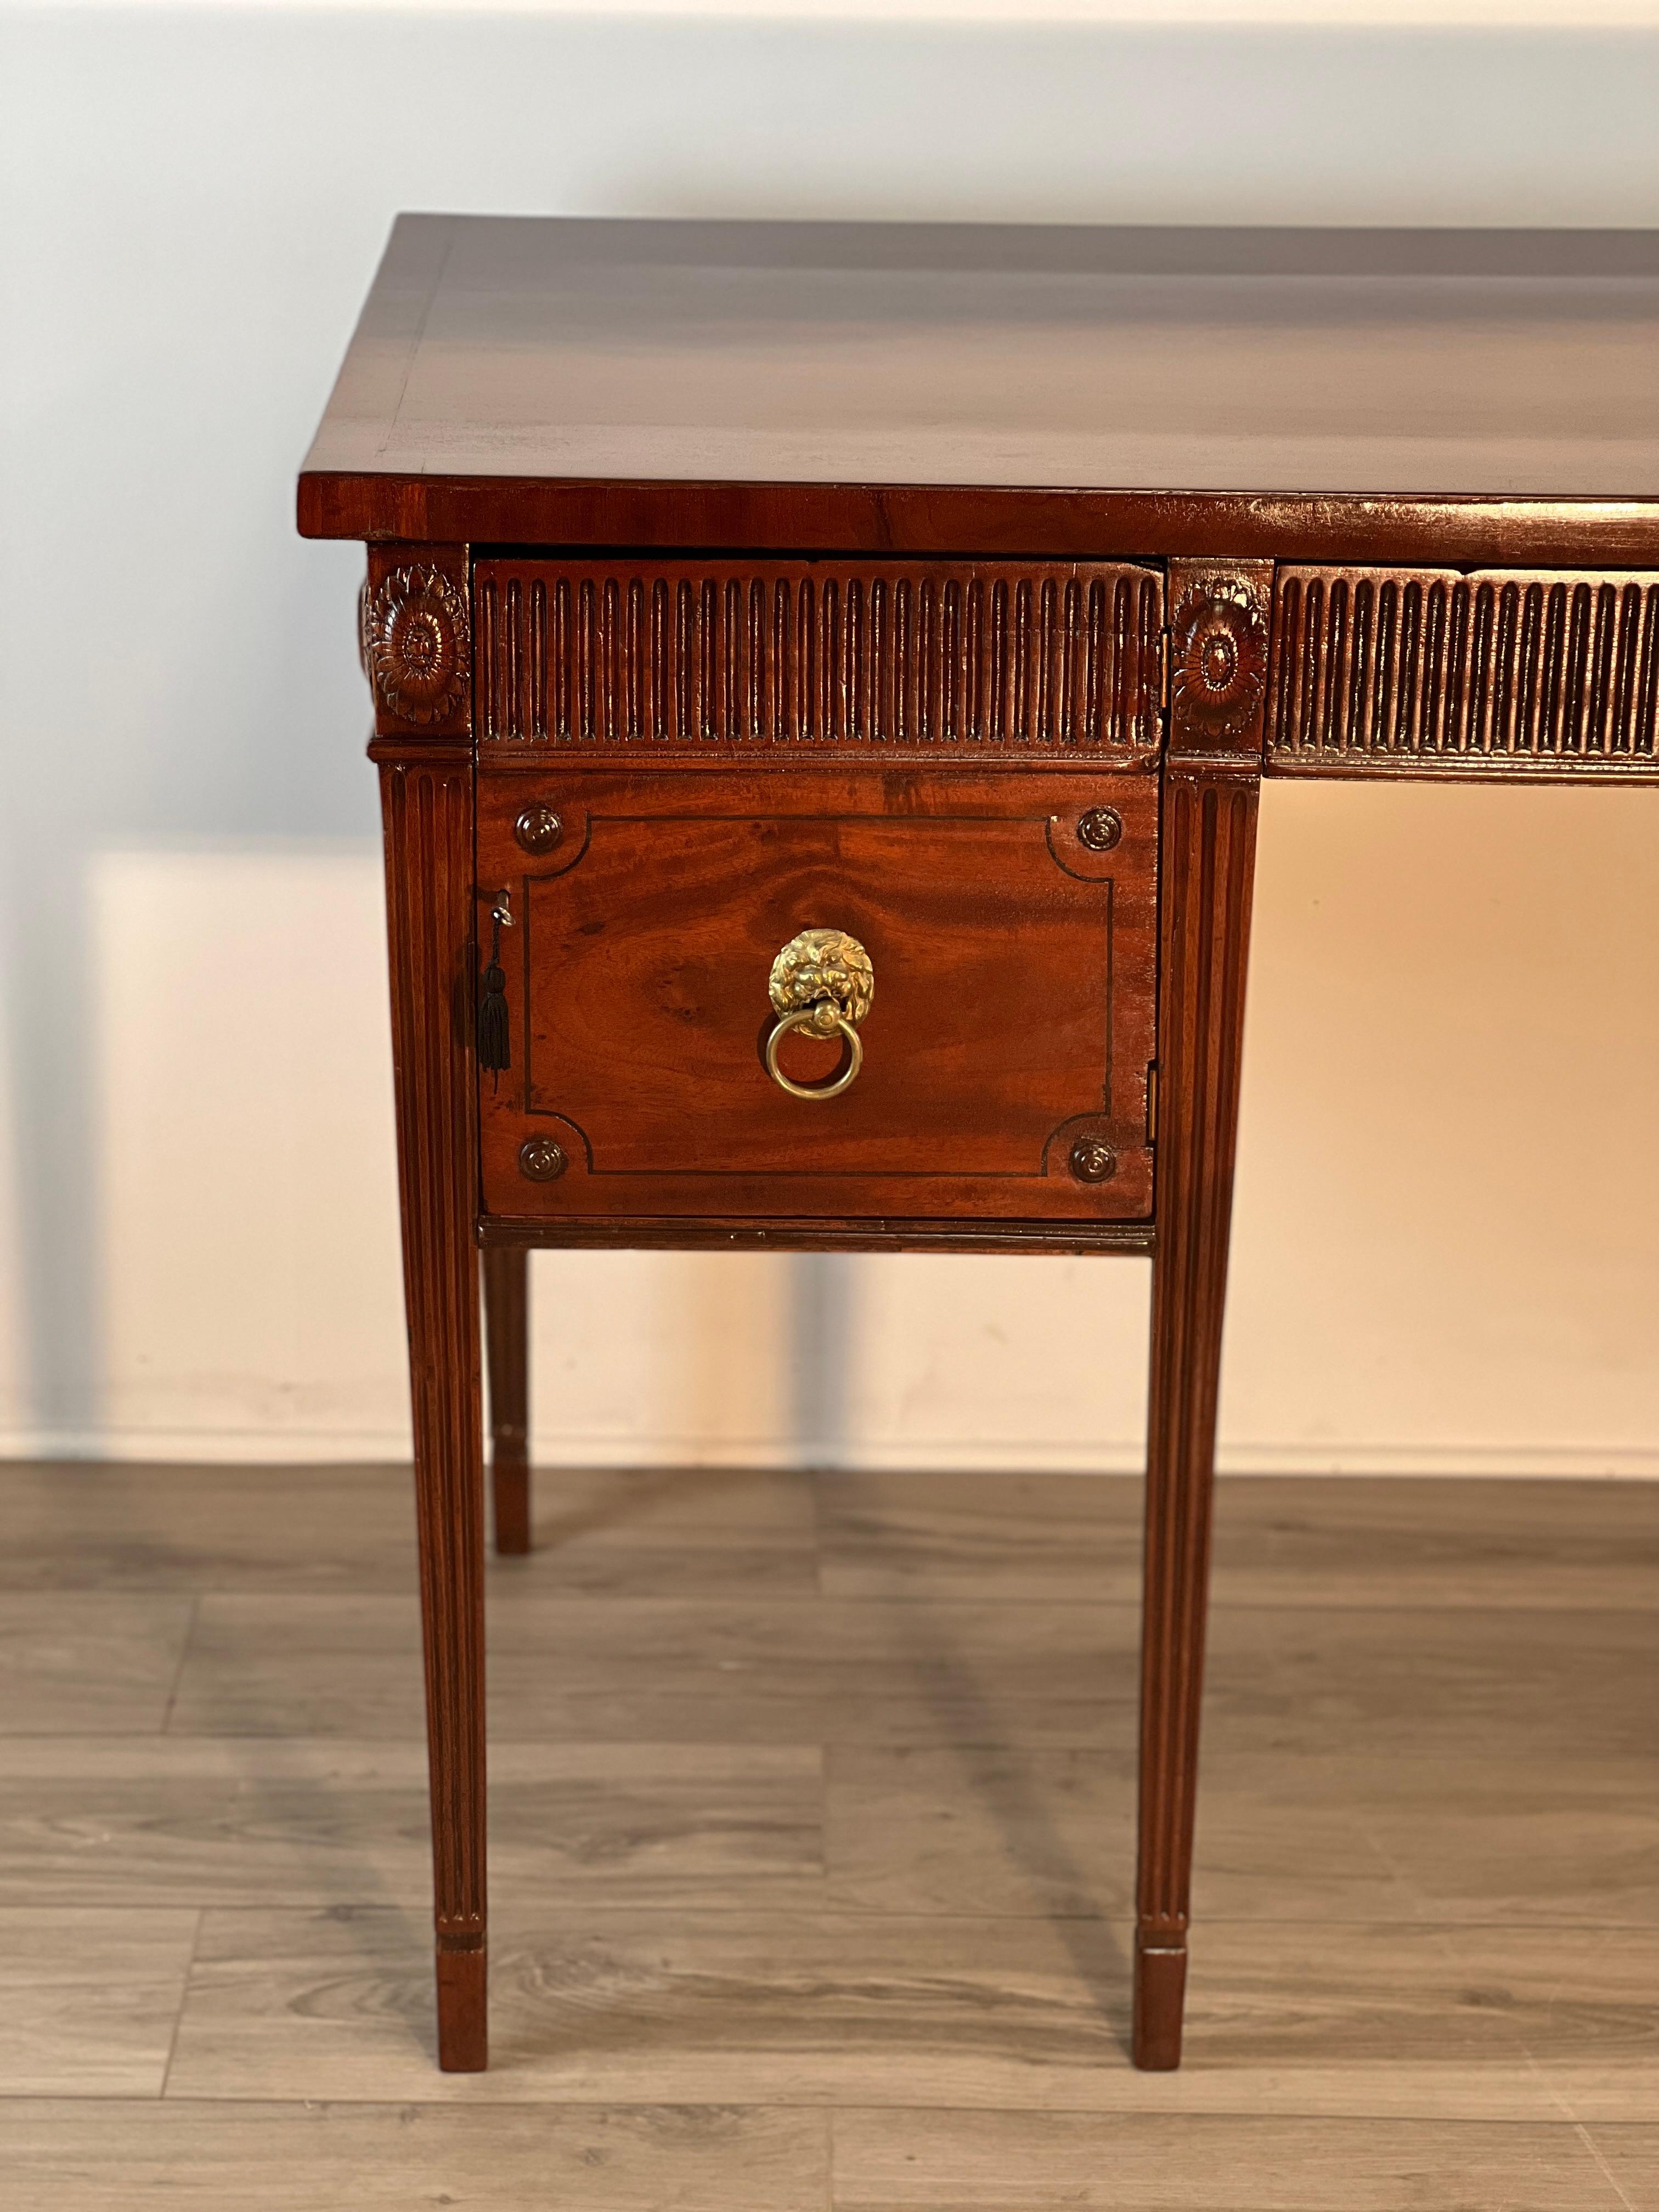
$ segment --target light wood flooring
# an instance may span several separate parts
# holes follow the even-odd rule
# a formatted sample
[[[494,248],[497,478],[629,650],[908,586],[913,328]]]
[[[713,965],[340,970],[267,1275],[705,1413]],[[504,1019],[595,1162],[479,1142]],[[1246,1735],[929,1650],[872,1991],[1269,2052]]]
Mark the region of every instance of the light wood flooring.
[[[401,1470],[0,1467],[0,2202],[9,2212],[332,2212],[333,2207],[590,2212],[1659,2212],[1659,1485],[1237,1479],[1222,1485],[1186,2068],[1146,2077],[1127,2063],[1139,1485],[1080,1478],[550,1474],[538,1477],[536,1555],[490,1565],[493,2070],[443,2077],[433,2067],[422,1715],[408,1476]]]

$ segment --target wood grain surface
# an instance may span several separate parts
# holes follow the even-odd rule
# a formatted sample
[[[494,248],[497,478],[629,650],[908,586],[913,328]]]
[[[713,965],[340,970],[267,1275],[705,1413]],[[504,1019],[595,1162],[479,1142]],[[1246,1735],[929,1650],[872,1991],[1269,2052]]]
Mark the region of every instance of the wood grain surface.
[[[480,1079],[483,1197],[488,1212],[563,1218],[726,1214],[1105,1222],[1146,1218],[1152,1206],[1147,1073],[1154,1052],[1158,780],[1146,773],[740,768],[611,770],[543,760],[479,773],[478,868],[481,883],[507,887],[516,922],[502,941],[514,1066]],[[865,1065],[850,1090],[825,1103],[791,1097],[768,1076],[763,1046],[777,1017],[767,991],[774,958],[804,928],[849,931],[875,964],[875,999],[860,1030]],[[783,1069],[801,1084],[828,1080],[844,1048],[792,1037]],[[532,805],[556,813],[563,835],[546,858],[526,856],[514,826]],[[566,1164],[550,1181],[525,1173],[523,1147],[551,1139]],[[1100,1139],[1115,1164],[1103,1181],[1073,1171],[1074,1146]],[[1079,827],[1101,807],[1117,816],[1116,843],[1091,850]]]
[[[1348,1596],[1371,1606],[1480,1607],[1659,1607],[1659,1486],[1601,1480],[1538,1479],[1505,1486],[1503,1511],[1480,1532],[1480,1571],[1473,1571],[1469,1548],[1479,1490],[1438,1476],[1349,1483],[1255,1476],[1218,1485],[1213,1534],[1212,1589],[1217,1605],[1326,1608]],[[1041,1474],[826,1473],[816,1478],[820,1572],[826,1594],[855,1597],[928,1597],[1131,1602],[1139,1598],[1144,1487],[1139,1476],[1109,1476],[1065,1485]]]
[[[1504,570],[1466,575],[1447,570],[1308,568],[1285,566],[1275,578],[1272,692],[1267,726],[1267,767],[1278,774],[1421,775],[1442,780],[1604,777],[1651,779],[1659,775],[1659,580],[1650,574]]]
[[[1650,1999],[1659,1972],[1659,1806],[1647,1685],[1659,1655],[1651,1485],[1234,1479],[1221,1484],[1186,2064],[1175,2076],[1129,2065],[1136,1485],[1073,1478],[539,1473],[536,1552],[489,1565],[497,1727],[492,1765],[498,1963],[492,2072],[441,2075],[433,2066],[418,1617],[369,1540],[383,1515],[399,1577],[413,1576],[405,1471],[132,1469],[0,1469],[0,1516],[26,1539],[0,1565],[13,1681],[74,1679],[83,1712],[121,1687],[129,1636],[100,1634],[97,1606],[164,1607],[179,1690],[106,1729],[0,1735],[0,1989],[5,1999],[0,2142],[8,2212],[118,2212],[149,2203],[302,2212],[325,2203],[540,2207],[555,2185],[586,2207],[1032,2208],[1097,2202],[1162,2212],[1415,2207],[1659,2209],[1659,2077]],[[1122,1578],[1115,1606],[1060,1572],[1070,1551]]]
[[[1163,805],[1158,982],[1158,1248],[1154,1261],[1145,1527],[1134,2049],[1138,2065],[1163,2070],[1179,2064],[1206,1632],[1217,1414],[1237,1131],[1272,579],[1268,564],[1176,562],[1170,563],[1170,710]]]
[[[487,2053],[485,1777],[483,1587],[482,1360],[479,1267],[471,1231],[477,1211],[477,1072],[471,1021],[475,908],[473,774],[471,752],[438,738],[377,738],[386,881],[394,1092],[414,1439],[420,1607],[428,1745],[440,2063],[460,2070],[483,2068]]]
[[[475,564],[480,745],[536,746],[577,756],[706,757],[712,746],[733,745],[758,758],[865,757],[887,762],[1056,757],[1117,767],[1144,766],[1161,751],[1159,641],[1164,600],[1159,568],[1097,563],[599,559],[486,556]]]
[[[1139,1625],[1134,1607],[1051,1607],[1034,1619],[995,1604],[939,1602],[908,1616],[877,1602],[744,1595],[720,1600],[719,1638],[708,1642],[709,1601],[567,1595],[550,1614],[528,1579],[494,1593],[489,1617],[491,1740],[551,1732],[588,1741],[780,1742],[799,1741],[803,1712],[813,1713],[810,1740],[911,1741],[937,1736],[1091,1742],[1130,1731]],[[410,1600],[302,1596],[276,1600],[204,1596],[171,1718],[178,1732],[214,1735],[411,1735],[420,1729],[419,1617]]]
[[[1571,2128],[1411,2122],[1384,2125],[1211,2116],[1006,2116],[861,2112],[836,2118],[836,2203],[848,2212],[1159,2212],[1188,2201],[1195,2175],[1207,2169],[1214,2202],[1246,2212],[1419,2212],[1425,2183],[1455,2172],[1458,2204],[1503,2207],[1505,2212],[1615,2212],[1632,2204],[1607,2166],[1605,2148]],[[1653,2154],[1651,2137],[1626,2146],[1626,2156],[1645,2163]]]
[[[192,1601],[185,1595],[128,1592],[116,1595],[20,1593],[9,1596],[0,1615],[0,1735],[102,1733],[124,1728],[146,1733],[165,1725],[194,1616]]]
[[[315,1913],[212,1910],[204,1914],[167,2080],[177,2096],[576,2103],[923,2106],[988,2112],[1249,2112],[1382,2118],[1539,2119],[1639,2117],[1659,2078],[1647,1998],[1659,1952],[1655,1935],[1313,1921],[1216,1923],[1193,1978],[1188,2063],[1169,2081],[1149,2086],[1129,2063],[1129,1947],[1102,1919],[727,1911],[711,1913],[503,1905],[498,1917],[492,1992],[495,2062],[485,2076],[432,2080],[423,1972],[408,1916],[381,1907]]]
[[[258,2212],[311,2212],[347,2203],[356,2212],[410,2212],[412,2207],[456,2205],[470,2212],[523,2212],[557,2202],[633,2212],[821,2212],[829,2179],[827,2116],[780,2109],[642,2106],[608,2110],[492,2106],[487,2112],[398,2103],[194,2102],[177,2098],[161,2105],[17,2102],[0,2105],[0,2157],[7,2173],[9,2212],[130,2212],[130,2207],[179,2208],[179,2212],[221,2212],[233,2202]],[[67,2174],[64,2144],[73,2140],[73,2176]]]
[[[1659,339],[1659,256],[1650,234],[1114,228],[909,224],[656,222],[406,216],[399,218],[301,478],[303,526],[326,535],[415,535],[398,487],[425,478],[656,481],[719,484],[1056,486],[1087,489],[1506,495],[1654,500],[1659,476],[1650,400]],[[574,531],[465,529],[458,537],[535,543],[596,543]],[[377,487],[383,501],[347,517],[340,505]]]
[[[133,1912],[125,1903],[120,1908],[48,1908],[35,1896],[27,1904],[0,1909],[0,2078],[6,2097],[70,2094],[112,2098],[160,2095],[198,1931],[199,1912],[191,1908]]]

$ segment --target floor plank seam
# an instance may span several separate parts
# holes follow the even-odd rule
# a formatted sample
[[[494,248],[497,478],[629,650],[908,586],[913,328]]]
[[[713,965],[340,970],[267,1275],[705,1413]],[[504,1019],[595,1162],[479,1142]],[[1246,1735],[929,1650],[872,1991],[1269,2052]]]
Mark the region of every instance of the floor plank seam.
[[[185,2008],[189,2000],[192,1976],[200,1944],[206,1908],[198,1907],[179,1989],[179,1993],[157,2094],[157,2100],[167,2099],[169,2081],[176,2056]]]
[[[192,1596],[177,1662],[163,1710],[160,1734],[169,1734],[176,1703],[191,1650],[200,1612],[200,1596]]]
[[[1581,2123],[1574,2122],[1576,2130],[1594,2160],[1626,2212],[1640,2212],[1640,2209],[1626,2193],[1595,2140],[1591,2130]]]

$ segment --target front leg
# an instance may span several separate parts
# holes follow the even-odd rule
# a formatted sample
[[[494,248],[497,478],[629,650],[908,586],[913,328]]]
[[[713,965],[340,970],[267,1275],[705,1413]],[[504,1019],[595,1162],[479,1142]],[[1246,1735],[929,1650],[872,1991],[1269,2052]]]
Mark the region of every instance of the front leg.
[[[472,1028],[474,918],[473,763],[469,738],[465,549],[373,549],[365,614],[366,658],[375,691],[386,877],[401,1215],[410,1368],[434,1866],[439,2065],[447,2070],[480,2070],[487,2065],[482,1399],[478,1266],[474,1236],[477,1204],[477,1069]]]
[[[1157,1216],[1146,1526],[1133,2059],[1143,2069],[1174,2069],[1181,2054],[1208,1576],[1217,1405],[1231,1213],[1260,764],[1270,564],[1171,563],[1173,672],[1162,830]]]

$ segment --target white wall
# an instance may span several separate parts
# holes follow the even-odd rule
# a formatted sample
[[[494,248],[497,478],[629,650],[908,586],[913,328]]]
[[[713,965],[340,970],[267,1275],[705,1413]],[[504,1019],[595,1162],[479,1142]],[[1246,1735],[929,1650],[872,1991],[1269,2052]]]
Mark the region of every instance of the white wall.
[[[1659,30],[1638,1],[1585,11],[1487,5],[1402,23],[1181,21],[1181,8],[999,9],[761,9],[719,21],[684,4],[649,21],[570,9],[15,8],[1,3],[0,714],[5,724],[0,1143],[0,1449],[265,1457],[402,1451],[405,1437],[378,879],[350,613],[361,555],[293,537],[291,480],[395,209],[1139,220],[1659,222]],[[1659,1059],[1648,951],[1659,905],[1659,794],[1275,788],[1265,796],[1223,1450],[1229,1465],[1659,1470],[1659,1170],[1646,1124]],[[936,1465],[1128,1466],[1140,1449],[1146,1279],[1140,1262],[545,1255],[537,1261],[538,1447],[549,1458],[819,1458]]]

